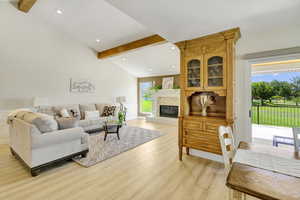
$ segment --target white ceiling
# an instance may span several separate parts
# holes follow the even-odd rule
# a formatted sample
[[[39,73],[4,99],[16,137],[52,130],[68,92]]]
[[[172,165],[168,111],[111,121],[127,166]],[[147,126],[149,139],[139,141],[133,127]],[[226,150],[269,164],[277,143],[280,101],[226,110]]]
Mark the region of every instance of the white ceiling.
[[[105,0],[140,22],[154,32],[173,42],[184,40],[222,31],[234,27],[240,27],[242,32],[253,31],[257,31],[263,29],[273,29],[274,26],[284,26],[288,24],[298,24],[300,28],[300,1],[296,0],[252,0],[248,1],[238,0],[190,0],[186,1],[180,0],[123,0]]]
[[[155,34],[132,18],[103,0],[54,0],[48,1],[38,0],[29,13],[53,25],[76,40],[97,51],[101,51],[107,49]],[[142,77],[158,75],[179,74],[179,54],[178,49],[172,50],[171,47],[175,45],[168,43],[167,44],[151,46],[135,51],[130,52],[108,59],[130,73],[137,77]],[[61,10],[63,14],[58,14],[56,10]],[[99,44],[95,41],[99,39]],[[126,61],[122,60],[126,57]]]
[[[154,34],[158,34],[172,42],[190,39],[235,27],[240,27],[244,40],[252,42],[248,39],[255,39],[256,33],[250,36],[249,32],[259,33],[263,30],[278,30],[278,26],[288,31],[292,27],[296,30],[300,25],[300,1],[294,0],[253,0],[249,1],[233,0],[221,1],[223,0],[191,0],[187,1],[177,0],[88,0],[54,0],[48,1],[38,0],[34,7],[30,10],[30,14],[42,19],[58,27],[59,29],[83,44],[97,51],[101,51],[107,49]],[[138,77],[158,75],[174,74],[179,73],[179,54],[178,49],[170,51],[172,44],[168,43],[167,44],[148,47],[110,58],[108,59],[118,65],[130,73]],[[60,15],[55,12],[59,9],[64,12]],[[96,43],[96,39],[100,39],[100,43]],[[170,69],[172,65],[175,65],[175,69]]]
[[[165,43],[157,45],[153,46],[150,46],[116,56],[109,58],[110,61],[116,64],[125,70],[134,75],[138,77],[145,77],[162,75],[179,74],[180,72],[180,58],[179,54],[180,54],[179,50],[174,44],[170,43]]]
[[[46,1],[42,0],[38,0],[29,13],[30,14],[42,19],[56,26],[61,30],[74,38],[84,44],[97,51],[108,49],[134,40],[154,34],[144,26],[103,0],[50,0]],[[59,8],[63,12],[61,15],[56,12]],[[100,39],[100,43],[96,43],[96,39]]]

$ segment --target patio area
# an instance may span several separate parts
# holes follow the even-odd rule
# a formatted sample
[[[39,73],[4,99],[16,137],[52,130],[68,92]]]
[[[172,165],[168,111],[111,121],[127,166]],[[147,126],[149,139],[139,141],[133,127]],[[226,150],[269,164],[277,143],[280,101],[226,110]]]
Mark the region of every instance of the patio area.
[[[286,127],[272,126],[266,125],[262,125],[252,124],[252,136],[253,138],[269,140],[273,140],[273,136],[276,135],[276,136],[293,137],[292,128]]]
[[[252,133],[253,143],[272,145],[273,145],[273,136],[281,136],[286,137],[293,138],[293,135],[292,128],[287,127],[283,127],[266,125],[262,125],[252,124]],[[279,147],[292,148],[294,147],[292,145],[280,144],[279,144]]]

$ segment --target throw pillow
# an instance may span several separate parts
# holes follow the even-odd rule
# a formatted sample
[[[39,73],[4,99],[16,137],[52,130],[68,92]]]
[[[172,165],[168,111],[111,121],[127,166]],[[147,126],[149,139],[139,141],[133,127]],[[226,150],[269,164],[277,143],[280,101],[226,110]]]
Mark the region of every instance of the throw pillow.
[[[23,120],[26,113],[27,115],[28,111],[21,111],[16,114],[16,118]]]
[[[74,104],[70,105],[66,105],[58,106],[54,106],[53,109],[57,117],[62,117],[60,112],[62,109],[66,109],[68,112],[71,118],[72,117],[77,118],[79,121],[81,118],[79,107],[79,105],[77,104]]]
[[[67,110],[68,109],[63,108],[65,109],[63,109],[60,111],[60,115],[64,118],[71,117],[71,116]]]
[[[106,106],[110,106],[112,104],[106,103],[98,103],[94,106],[96,106],[96,110],[100,111],[98,112],[102,114],[104,110],[105,105]]]
[[[85,116],[85,112],[88,111],[96,111],[96,107],[95,104],[80,104],[79,107],[81,114],[81,119],[85,119],[86,118]]]
[[[53,118],[55,117],[45,114],[41,113],[37,113],[29,112],[24,115],[24,121],[26,121],[28,123],[35,125],[39,130],[42,133],[50,132],[58,130],[58,126],[57,121]]]
[[[69,112],[71,113],[71,117],[76,118],[76,119],[80,118],[79,112],[77,110],[71,109]]]
[[[75,118],[59,118],[58,120],[57,118],[58,125],[60,130],[65,129],[73,128],[78,127],[78,120]]]
[[[100,119],[100,115],[99,111],[85,111],[84,117],[85,115],[85,120],[96,120]]]
[[[116,107],[117,106],[105,106],[103,112],[101,116],[105,117],[110,116],[114,116],[115,111]]]

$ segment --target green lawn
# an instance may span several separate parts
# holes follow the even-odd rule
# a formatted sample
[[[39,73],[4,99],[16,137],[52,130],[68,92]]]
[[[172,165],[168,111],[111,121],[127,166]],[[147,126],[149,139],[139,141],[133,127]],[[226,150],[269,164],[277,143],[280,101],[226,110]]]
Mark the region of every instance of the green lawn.
[[[252,123],[257,124],[261,124],[279,126],[292,127],[299,126],[300,128],[300,107],[279,107],[263,106],[259,106],[259,110],[258,110],[256,106],[252,106]]]
[[[146,113],[152,112],[152,101],[150,100],[142,100],[141,104],[142,108],[141,106],[141,112]]]

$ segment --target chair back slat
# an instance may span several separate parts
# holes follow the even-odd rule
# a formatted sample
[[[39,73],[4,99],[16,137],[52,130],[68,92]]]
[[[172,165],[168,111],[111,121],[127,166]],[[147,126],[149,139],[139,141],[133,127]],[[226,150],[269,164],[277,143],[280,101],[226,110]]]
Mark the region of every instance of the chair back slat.
[[[228,173],[231,167],[235,151],[235,147],[234,138],[231,127],[220,126],[219,129],[219,138],[221,146],[224,162],[225,168],[227,173]]]

